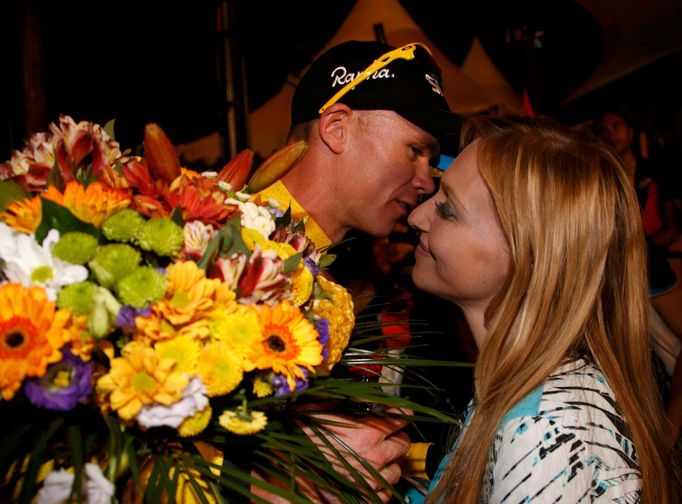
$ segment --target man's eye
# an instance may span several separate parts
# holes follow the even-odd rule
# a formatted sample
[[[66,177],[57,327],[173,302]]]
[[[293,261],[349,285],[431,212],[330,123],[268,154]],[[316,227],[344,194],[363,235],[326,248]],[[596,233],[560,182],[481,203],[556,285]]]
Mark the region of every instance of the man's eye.
[[[445,202],[438,202],[435,204],[438,215],[443,218],[450,219],[456,219],[457,215],[455,211],[449,203]]]

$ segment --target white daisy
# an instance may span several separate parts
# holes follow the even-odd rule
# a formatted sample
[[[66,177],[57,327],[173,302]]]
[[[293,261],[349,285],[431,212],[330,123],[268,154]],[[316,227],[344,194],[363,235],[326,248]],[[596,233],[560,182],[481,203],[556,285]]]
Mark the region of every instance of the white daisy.
[[[52,229],[48,234],[41,247],[35,240],[34,236],[16,233],[13,237],[14,246],[4,246],[0,248],[0,256],[5,262],[5,274],[8,281],[20,283],[26,286],[37,285],[42,287],[47,291],[48,297],[51,301],[55,301],[57,292],[63,286],[86,280],[88,275],[87,269],[82,266],[72,264],[52,256],[52,248],[59,239],[59,231]],[[5,238],[1,233],[0,240]]]

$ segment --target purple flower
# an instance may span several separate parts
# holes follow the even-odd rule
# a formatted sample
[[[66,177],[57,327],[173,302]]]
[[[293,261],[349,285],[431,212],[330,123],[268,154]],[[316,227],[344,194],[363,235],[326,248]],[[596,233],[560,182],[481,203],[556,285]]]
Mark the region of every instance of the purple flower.
[[[327,344],[329,340],[329,326],[330,328],[329,319],[322,317],[316,322],[315,327],[318,333],[318,340],[322,347],[322,352],[323,362],[327,362],[328,358],[328,351]]]
[[[279,397],[287,395],[292,392],[288,384],[286,376],[282,374],[275,374],[271,380],[271,384],[275,389],[275,396]],[[309,387],[308,376],[308,370],[301,368],[305,376],[305,379],[295,378],[295,392],[301,392]]]
[[[24,387],[25,393],[31,403],[36,406],[54,410],[65,411],[73,409],[78,403],[89,395],[92,389],[92,368],[90,362],[85,362],[71,354],[69,350],[64,350],[62,361],[48,366],[46,373],[43,377],[27,379]]]
[[[304,265],[311,271],[314,276],[318,275],[320,271],[320,268],[318,264],[312,259],[310,257],[306,257],[304,260]]]
[[[129,305],[125,305],[120,309],[115,322],[116,327],[120,328],[126,332],[131,332],[136,328],[135,319],[138,316],[146,316],[150,314],[151,310],[149,306],[141,309],[137,309]]]

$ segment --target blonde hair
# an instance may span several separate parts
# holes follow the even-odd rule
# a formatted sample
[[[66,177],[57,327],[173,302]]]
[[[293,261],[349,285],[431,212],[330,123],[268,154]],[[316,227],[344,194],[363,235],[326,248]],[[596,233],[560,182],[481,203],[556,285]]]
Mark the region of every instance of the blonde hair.
[[[637,452],[641,472],[643,502],[660,504],[676,502],[677,472],[669,473],[674,464],[670,449],[672,440],[665,422],[651,364],[647,325],[647,268],[645,246],[636,194],[621,162],[602,143],[547,120],[497,121],[471,120],[463,129],[463,145],[477,139],[478,169],[491,194],[510,250],[510,274],[505,284],[486,309],[487,340],[480,352],[475,370],[476,410],[438,486],[427,502],[445,501],[460,504],[480,502],[486,467],[496,431],[505,413],[540,384],[560,365],[580,355],[595,363],[605,375],[628,426]]]

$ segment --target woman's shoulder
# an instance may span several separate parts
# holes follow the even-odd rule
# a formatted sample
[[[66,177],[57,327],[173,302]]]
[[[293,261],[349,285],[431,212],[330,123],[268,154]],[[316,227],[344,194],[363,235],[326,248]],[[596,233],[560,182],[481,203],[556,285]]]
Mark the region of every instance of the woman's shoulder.
[[[604,376],[596,366],[578,360],[560,368],[510,411],[497,432],[491,456],[488,491],[496,495],[510,491],[517,497],[544,487],[547,494],[594,499],[626,495],[636,497],[641,483],[634,446],[629,438],[627,426],[619,412],[613,393]]]
[[[620,411],[614,395],[603,374],[595,365],[580,360],[561,367],[551,375],[535,390],[508,412],[500,426],[496,438],[496,448],[503,451],[506,445],[532,447],[542,447],[556,451],[562,451],[561,445],[565,444],[571,448],[580,447],[581,452],[588,456],[598,456],[612,464],[633,467],[637,466],[636,450],[631,440],[628,427]]]
[[[499,428],[503,430],[508,422],[521,418],[534,418],[536,422],[544,419],[559,422],[566,419],[586,419],[599,413],[606,416],[605,420],[613,421],[620,417],[617,404],[613,392],[603,374],[595,365],[582,360],[576,360],[560,367],[546,379],[541,385],[532,391],[506,414]]]

